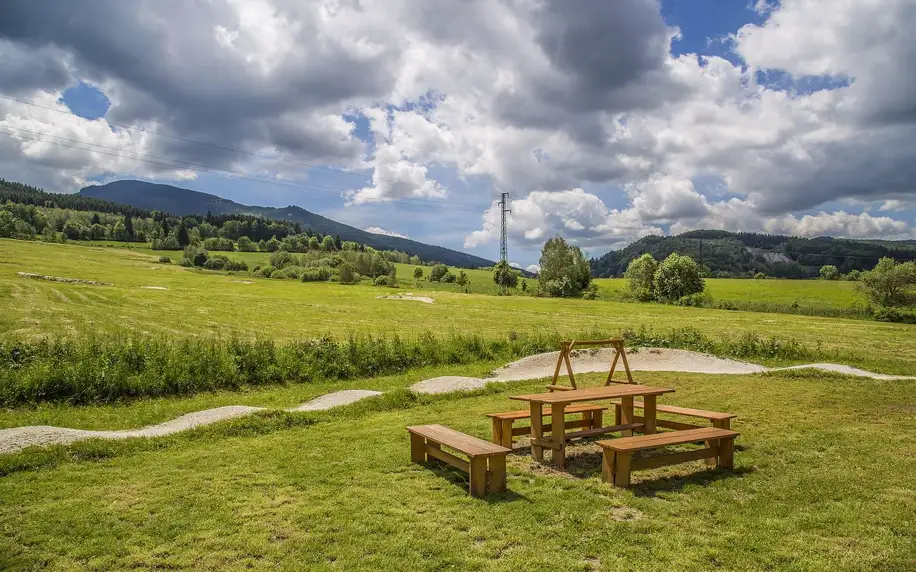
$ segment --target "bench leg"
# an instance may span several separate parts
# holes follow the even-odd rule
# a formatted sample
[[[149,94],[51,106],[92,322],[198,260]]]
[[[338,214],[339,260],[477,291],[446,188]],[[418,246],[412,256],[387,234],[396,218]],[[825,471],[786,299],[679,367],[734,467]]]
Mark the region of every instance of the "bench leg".
[[[591,416],[591,412],[586,411],[581,414],[582,427],[587,429],[593,427],[592,417]]]
[[[503,441],[503,428],[502,421],[497,418],[492,418],[492,442],[495,444],[502,445]]]
[[[423,436],[411,433],[410,435],[411,451],[411,462],[422,463],[426,460],[425,445],[425,439]]]
[[[644,397],[643,415],[644,423],[643,434],[652,434],[656,433],[657,395],[648,395]]]
[[[470,460],[470,471],[469,475],[470,485],[469,487],[471,496],[479,498],[485,497],[486,493],[487,465],[486,457],[475,457]]]
[[[629,487],[630,483],[631,460],[632,454],[630,453],[626,453],[616,452],[615,456],[614,471],[614,485],[618,487],[625,488]]]
[[[712,424],[714,428],[729,429],[730,427],[730,422],[729,418],[724,420],[712,420]],[[718,461],[716,457],[710,458],[705,461],[708,466],[718,466]],[[706,446],[711,448],[712,447],[720,446],[722,442],[712,441],[706,441]],[[721,456],[721,450],[720,453]]]
[[[557,403],[552,406],[552,426],[551,437],[556,446],[552,451],[552,461],[554,465],[560,468],[565,467],[565,451],[566,447],[565,430],[565,404]]]
[[[620,425],[622,424],[621,417],[621,407],[620,403],[613,403],[613,404],[615,408],[615,425]]]
[[[543,439],[543,426],[542,403],[531,402],[530,406],[531,412],[530,418],[532,439]],[[532,443],[531,448],[532,457],[535,462],[543,462],[543,447]]]
[[[591,417],[592,425],[591,423],[591,428],[598,428],[603,427],[603,412],[599,410],[592,412]]]
[[[512,448],[513,432],[513,420],[503,420],[502,425],[502,436],[503,440],[501,444],[502,446],[510,449]]]
[[[614,460],[615,452],[604,448],[602,456],[602,469],[601,476],[603,481],[608,483],[613,484],[614,480]]]
[[[718,445],[719,445],[718,468],[732,469],[734,465],[734,437],[730,438],[720,439]]]
[[[506,459],[505,455],[494,455],[489,458],[489,493],[501,493],[506,491]]]
[[[626,396],[621,399],[621,405],[620,409],[621,413],[621,424],[628,424],[634,422],[634,400],[633,396]],[[625,430],[620,433],[624,437],[628,437],[633,435],[633,430]]]

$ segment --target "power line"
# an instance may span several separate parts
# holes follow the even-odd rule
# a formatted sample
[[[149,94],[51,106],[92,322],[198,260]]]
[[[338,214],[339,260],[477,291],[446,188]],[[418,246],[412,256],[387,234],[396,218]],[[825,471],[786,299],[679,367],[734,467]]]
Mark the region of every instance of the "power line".
[[[185,169],[205,174],[210,174],[271,185],[291,188],[340,196],[341,193],[312,188],[299,184],[290,184],[268,179],[256,179],[251,176],[237,176],[210,169],[221,169],[219,168],[202,168],[166,163],[139,158],[129,158],[133,160],[160,166]],[[134,155],[144,155],[136,152],[119,150],[118,153],[107,153],[103,151],[70,145],[53,141],[49,141],[14,133],[9,133],[0,131],[0,135],[4,135],[11,138],[25,139],[52,145],[69,148],[91,153],[96,153],[108,156],[123,158],[121,153],[128,153]],[[383,203],[394,203],[408,205],[479,214],[478,210],[456,208],[431,202],[416,202],[424,199],[388,199]],[[2,126],[8,128],[19,129],[14,127]],[[178,161],[173,159],[165,160]],[[89,145],[96,144],[83,143]]]
[[[207,142],[199,141],[183,137],[112,122],[103,118],[99,118],[108,125],[136,132],[154,135],[175,140],[209,147],[262,159],[281,162],[313,169],[317,169],[361,178],[365,180],[371,178],[366,175],[332,167],[291,160],[280,157],[274,157],[237,149]],[[90,121],[74,112],[54,108],[0,94],[0,98],[26,105],[58,113],[75,117],[83,121]],[[372,178],[398,184],[408,183],[404,181],[373,176]],[[467,191],[466,194],[471,194],[490,197],[489,193]]]

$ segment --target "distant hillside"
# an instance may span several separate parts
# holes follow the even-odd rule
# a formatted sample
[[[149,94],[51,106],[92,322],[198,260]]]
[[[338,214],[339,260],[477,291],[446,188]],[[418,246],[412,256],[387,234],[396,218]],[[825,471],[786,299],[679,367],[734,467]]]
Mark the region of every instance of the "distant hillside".
[[[674,252],[689,256],[709,269],[713,276],[747,276],[759,272],[772,276],[792,278],[805,278],[816,277],[821,266],[833,264],[842,272],[871,269],[881,257],[890,257],[901,261],[916,260],[916,241],[858,240],[840,239],[828,237],[806,238],[750,233],[736,233],[714,230],[700,230],[669,237],[655,236],[645,237],[620,250],[610,252],[590,261],[593,275],[600,277],[622,276],[629,262],[645,253],[650,253],[657,259],[662,259]]]
[[[437,261],[452,266],[472,268],[493,266],[495,262],[473,255],[408,239],[370,233],[335,221],[296,206],[280,208],[243,205],[214,195],[167,185],[131,180],[122,180],[103,185],[84,187],[78,195],[126,204],[143,209],[161,211],[179,215],[192,214],[245,214],[295,222],[322,234],[338,235],[343,241],[351,240],[382,250],[397,250],[418,256],[424,261]]]

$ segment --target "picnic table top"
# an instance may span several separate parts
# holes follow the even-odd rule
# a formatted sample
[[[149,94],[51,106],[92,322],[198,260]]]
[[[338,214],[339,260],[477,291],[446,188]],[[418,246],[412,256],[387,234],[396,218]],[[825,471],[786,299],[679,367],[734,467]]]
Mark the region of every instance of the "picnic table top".
[[[659,395],[676,391],[671,388],[654,387],[636,384],[618,384],[616,385],[557,392],[511,396],[509,399],[547,404],[560,403],[568,403],[604,399],[611,399],[632,396],[638,396]]]

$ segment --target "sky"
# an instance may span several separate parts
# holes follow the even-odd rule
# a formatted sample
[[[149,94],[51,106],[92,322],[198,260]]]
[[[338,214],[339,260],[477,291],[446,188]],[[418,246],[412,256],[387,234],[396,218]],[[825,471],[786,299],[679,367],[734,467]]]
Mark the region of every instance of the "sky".
[[[292,204],[372,232],[395,234],[496,259],[499,251],[499,193],[510,193],[509,258],[520,266],[536,265],[543,242],[559,234],[595,257],[645,236],[707,228],[811,236],[916,239],[916,36],[916,0],[484,0],[433,2],[426,0],[84,0],[6,0],[0,4],[0,176],[63,193],[125,177],[168,183],[256,205],[281,206]]]

